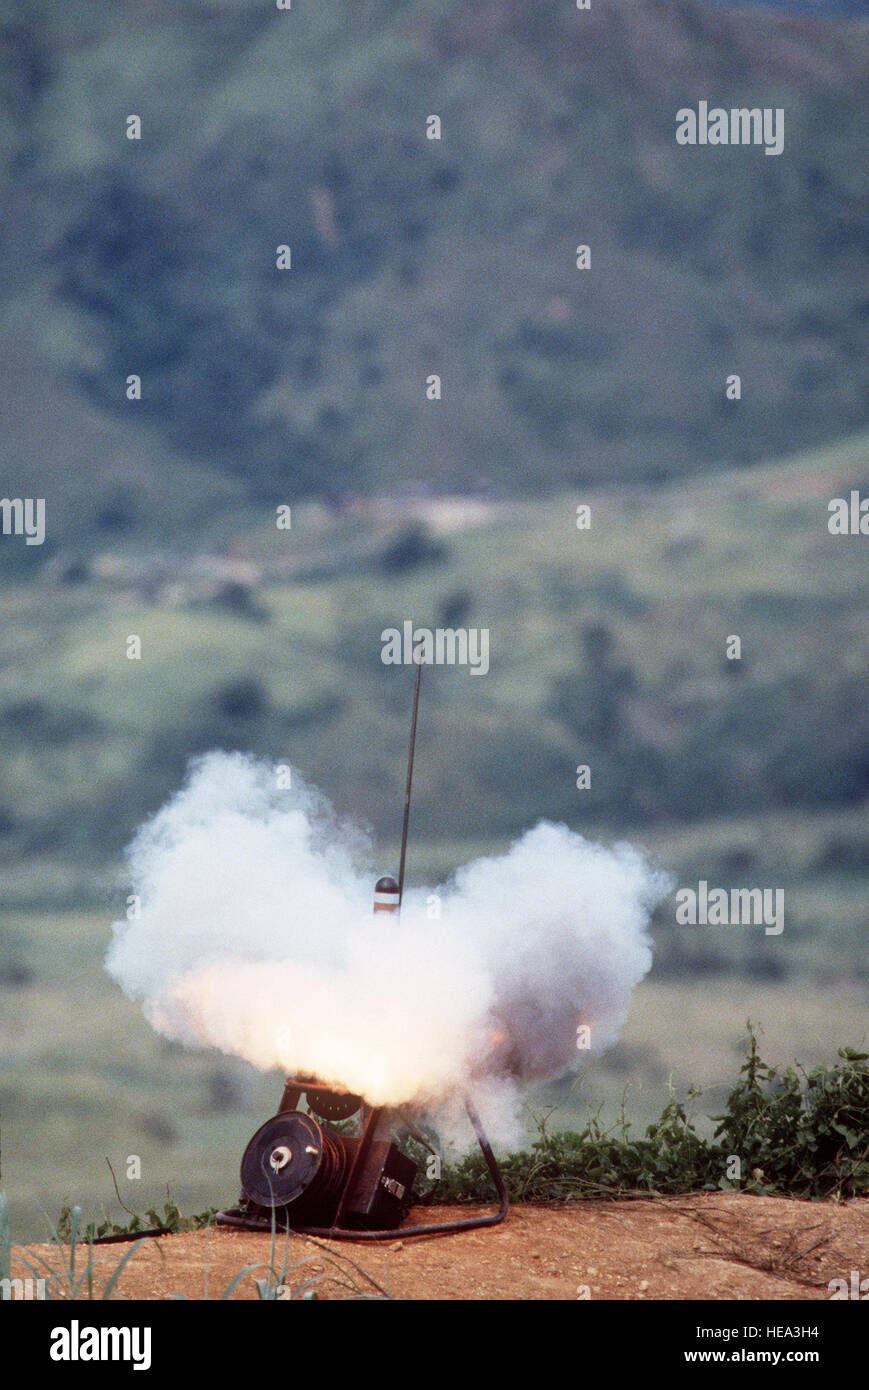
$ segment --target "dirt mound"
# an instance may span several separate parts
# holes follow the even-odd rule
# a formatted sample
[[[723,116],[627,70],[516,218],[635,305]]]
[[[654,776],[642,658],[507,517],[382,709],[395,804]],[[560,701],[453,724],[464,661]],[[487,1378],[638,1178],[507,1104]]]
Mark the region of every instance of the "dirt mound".
[[[308,1292],[327,1299],[388,1295],[401,1299],[676,1299],[828,1299],[831,1279],[850,1280],[852,1270],[869,1271],[869,1200],[812,1204],[785,1199],[713,1193],[690,1197],[611,1202],[584,1202],[562,1207],[515,1206],[502,1226],[443,1237],[406,1239],[407,1227],[387,1243],[318,1242],[291,1236],[285,1257],[285,1238],[277,1238],[274,1273],[287,1299]],[[259,1297],[256,1280],[268,1278],[271,1237],[221,1227],[148,1241],[133,1254],[117,1282],[116,1295],[127,1299],[218,1298],[246,1265],[258,1266],[243,1276],[230,1296],[238,1300]],[[126,1250],[122,1244],[95,1247],[96,1288],[108,1280]],[[24,1254],[61,1269],[62,1261],[56,1246],[33,1246]],[[470,1208],[438,1208],[439,1218],[468,1217]],[[412,1214],[419,1223],[430,1219],[430,1212]],[[24,1278],[28,1272],[19,1264],[12,1272]]]

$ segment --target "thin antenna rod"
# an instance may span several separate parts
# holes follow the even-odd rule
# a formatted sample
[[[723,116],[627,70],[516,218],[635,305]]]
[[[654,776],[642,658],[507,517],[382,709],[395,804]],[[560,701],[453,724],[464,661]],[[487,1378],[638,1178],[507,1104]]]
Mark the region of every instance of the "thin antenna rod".
[[[416,660],[416,667],[411,730],[406,782],[398,884],[399,902],[400,907],[403,894],[404,877],[412,783],[421,675],[422,664],[421,660]]]

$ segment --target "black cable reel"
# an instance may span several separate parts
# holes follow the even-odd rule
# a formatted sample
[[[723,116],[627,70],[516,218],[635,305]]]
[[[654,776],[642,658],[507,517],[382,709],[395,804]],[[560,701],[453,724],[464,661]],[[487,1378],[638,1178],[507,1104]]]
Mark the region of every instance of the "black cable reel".
[[[286,1108],[266,1122],[250,1140],[241,1162],[242,1209],[237,1213],[258,1229],[275,1221],[301,1231],[328,1230],[338,1226],[347,1231],[369,1228],[394,1229],[407,1213],[414,1199],[413,1187],[417,1165],[388,1137],[376,1138],[381,1111],[369,1111],[360,1134],[347,1134],[328,1129],[313,1114]],[[342,1097],[348,1109],[352,1097]]]
[[[265,1209],[277,1209],[294,1205],[294,1215],[302,1216],[306,1209],[321,1215],[337,1205],[347,1172],[349,1156],[340,1139],[324,1130],[313,1116],[297,1111],[274,1116],[259,1129],[249,1142],[241,1162],[241,1183],[244,1197],[256,1206]]]

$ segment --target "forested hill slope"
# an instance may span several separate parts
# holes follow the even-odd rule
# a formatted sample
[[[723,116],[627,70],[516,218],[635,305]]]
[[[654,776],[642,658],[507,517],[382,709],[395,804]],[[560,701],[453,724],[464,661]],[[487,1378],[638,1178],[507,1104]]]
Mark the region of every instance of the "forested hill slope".
[[[865,195],[869,101],[869,26],[682,0],[609,0],[583,12],[562,0],[477,0],[470,6],[447,0],[296,0],[288,12],[259,0],[84,3],[46,7],[38,0],[5,0],[0,33],[0,176],[5,191],[0,250],[1,468],[15,494],[61,496],[78,518],[109,505],[109,522],[134,527],[155,488],[211,500],[236,495],[264,502],[312,492],[333,496],[421,484],[438,489],[550,490],[574,482],[677,476],[833,441],[869,423],[869,207]],[[762,147],[679,147],[675,139],[677,109],[700,102],[784,109],[784,152],[768,157]],[[742,402],[725,401],[727,374],[742,375]],[[125,399],[127,374],[142,375],[142,401]],[[142,140],[124,138],[129,114],[141,117]],[[291,246],[292,270],[276,269],[278,245]],[[426,379],[441,377],[442,400],[426,400]],[[591,269],[576,268],[577,245],[591,247]],[[441,140],[425,138],[429,115],[441,117]]]

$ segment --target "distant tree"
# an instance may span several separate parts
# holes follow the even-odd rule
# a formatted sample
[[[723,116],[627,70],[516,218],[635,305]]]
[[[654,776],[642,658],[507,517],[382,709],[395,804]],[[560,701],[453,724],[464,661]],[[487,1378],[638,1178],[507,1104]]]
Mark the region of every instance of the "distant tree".
[[[584,624],[578,642],[576,673],[558,675],[552,683],[551,711],[574,733],[597,744],[612,747],[625,743],[623,712],[625,701],[637,684],[631,667],[618,662],[614,656],[614,641],[611,630],[603,623],[595,621]]]
[[[266,713],[268,706],[267,695],[260,683],[252,677],[242,677],[230,681],[219,687],[214,697],[214,703],[218,713],[231,720],[244,721],[256,721]]]
[[[387,544],[380,557],[381,566],[387,573],[396,574],[406,572],[425,565],[441,563],[448,558],[448,548],[431,535],[427,527],[420,523],[415,523],[402,531]]]

